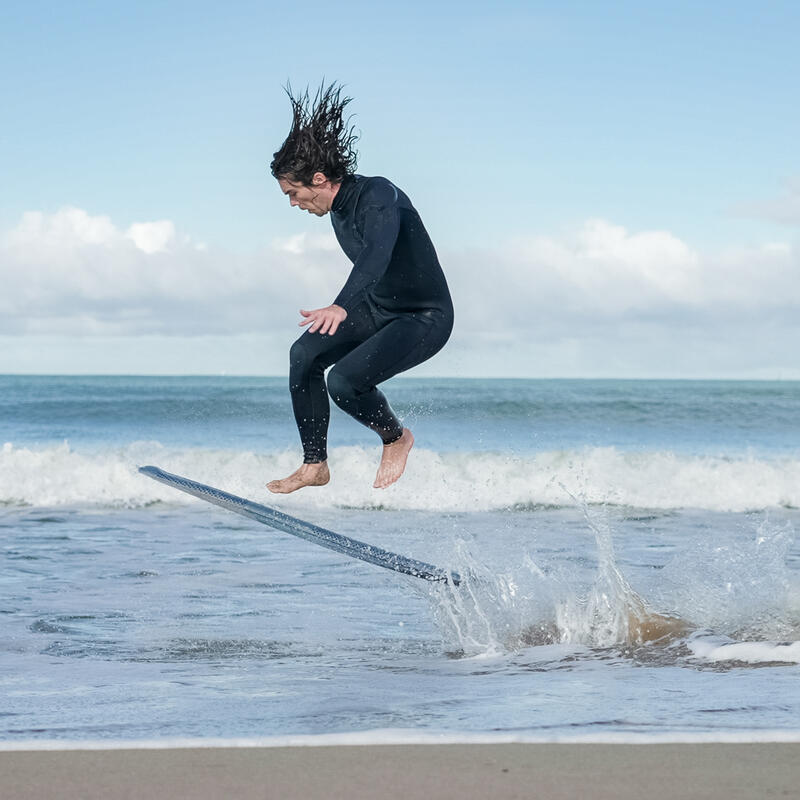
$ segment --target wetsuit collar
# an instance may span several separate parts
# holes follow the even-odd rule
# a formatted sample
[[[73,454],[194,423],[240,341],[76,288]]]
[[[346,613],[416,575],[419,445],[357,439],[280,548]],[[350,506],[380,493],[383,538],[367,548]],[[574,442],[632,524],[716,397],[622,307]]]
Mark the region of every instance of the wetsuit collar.
[[[346,207],[355,187],[356,180],[354,175],[347,175],[342,181],[335,197],[334,198],[331,209],[335,213],[341,212]]]

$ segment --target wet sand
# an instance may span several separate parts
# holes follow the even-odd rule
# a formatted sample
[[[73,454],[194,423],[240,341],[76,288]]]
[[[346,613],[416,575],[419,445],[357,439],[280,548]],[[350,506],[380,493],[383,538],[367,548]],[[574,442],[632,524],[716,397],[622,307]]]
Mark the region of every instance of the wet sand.
[[[474,744],[142,749],[30,751],[0,751],[0,796],[3,800],[160,798],[202,800],[250,798],[292,800],[352,800],[436,797],[482,800],[488,797],[517,798],[623,800],[682,800],[686,799],[753,800],[770,797],[800,798],[800,743],[704,743],[692,744]]]

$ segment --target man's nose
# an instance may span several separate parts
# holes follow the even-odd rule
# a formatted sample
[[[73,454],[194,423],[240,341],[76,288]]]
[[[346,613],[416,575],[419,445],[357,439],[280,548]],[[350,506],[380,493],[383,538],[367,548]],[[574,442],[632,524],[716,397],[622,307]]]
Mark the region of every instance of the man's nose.
[[[294,207],[298,205],[299,204],[297,200],[291,197],[290,202],[291,207]]]

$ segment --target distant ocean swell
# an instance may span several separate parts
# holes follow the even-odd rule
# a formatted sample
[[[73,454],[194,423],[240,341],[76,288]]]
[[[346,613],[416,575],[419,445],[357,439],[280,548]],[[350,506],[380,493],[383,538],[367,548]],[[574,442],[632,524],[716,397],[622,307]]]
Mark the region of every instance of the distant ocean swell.
[[[668,451],[625,451],[610,447],[567,451],[550,451],[527,456],[510,456],[497,453],[441,453],[417,448],[401,483],[384,492],[372,489],[377,453],[360,447],[340,447],[330,453],[333,480],[326,489],[302,493],[303,506],[331,506],[395,510],[482,511],[600,503],[663,510],[683,508],[738,512],[779,507],[800,508],[800,460],[792,457],[759,458],[679,455]],[[152,464],[272,505],[285,506],[288,502],[265,492],[265,480],[291,472],[297,466],[298,454],[294,451],[259,453],[244,451],[164,447],[156,442],[142,442],[88,452],[75,450],[67,444],[42,448],[20,447],[8,442],[0,448],[0,505],[55,506],[89,505],[103,507],[137,508],[160,502],[179,503],[195,501],[137,474],[137,465]]]

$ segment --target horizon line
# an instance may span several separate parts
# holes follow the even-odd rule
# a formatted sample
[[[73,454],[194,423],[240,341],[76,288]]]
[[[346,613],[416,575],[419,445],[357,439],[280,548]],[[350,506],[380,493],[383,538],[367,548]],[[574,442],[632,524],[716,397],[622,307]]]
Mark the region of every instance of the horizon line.
[[[791,377],[695,376],[533,376],[506,375],[492,376],[468,375],[459,376],[449,375],[428,375],[418,376],[401,374],[387,380],[406,380],[429,381],[439,380],[512,381],[654,381],[691,382],[729,382],[796,383],[800,382],[800,376]],[[287,374],[228,373],[224,372],[206,373],[141,373],[131,372],[109,373],[80,372],[68,373],[39,372],[0,372],[0,378],[235,378],[288,380]]]

